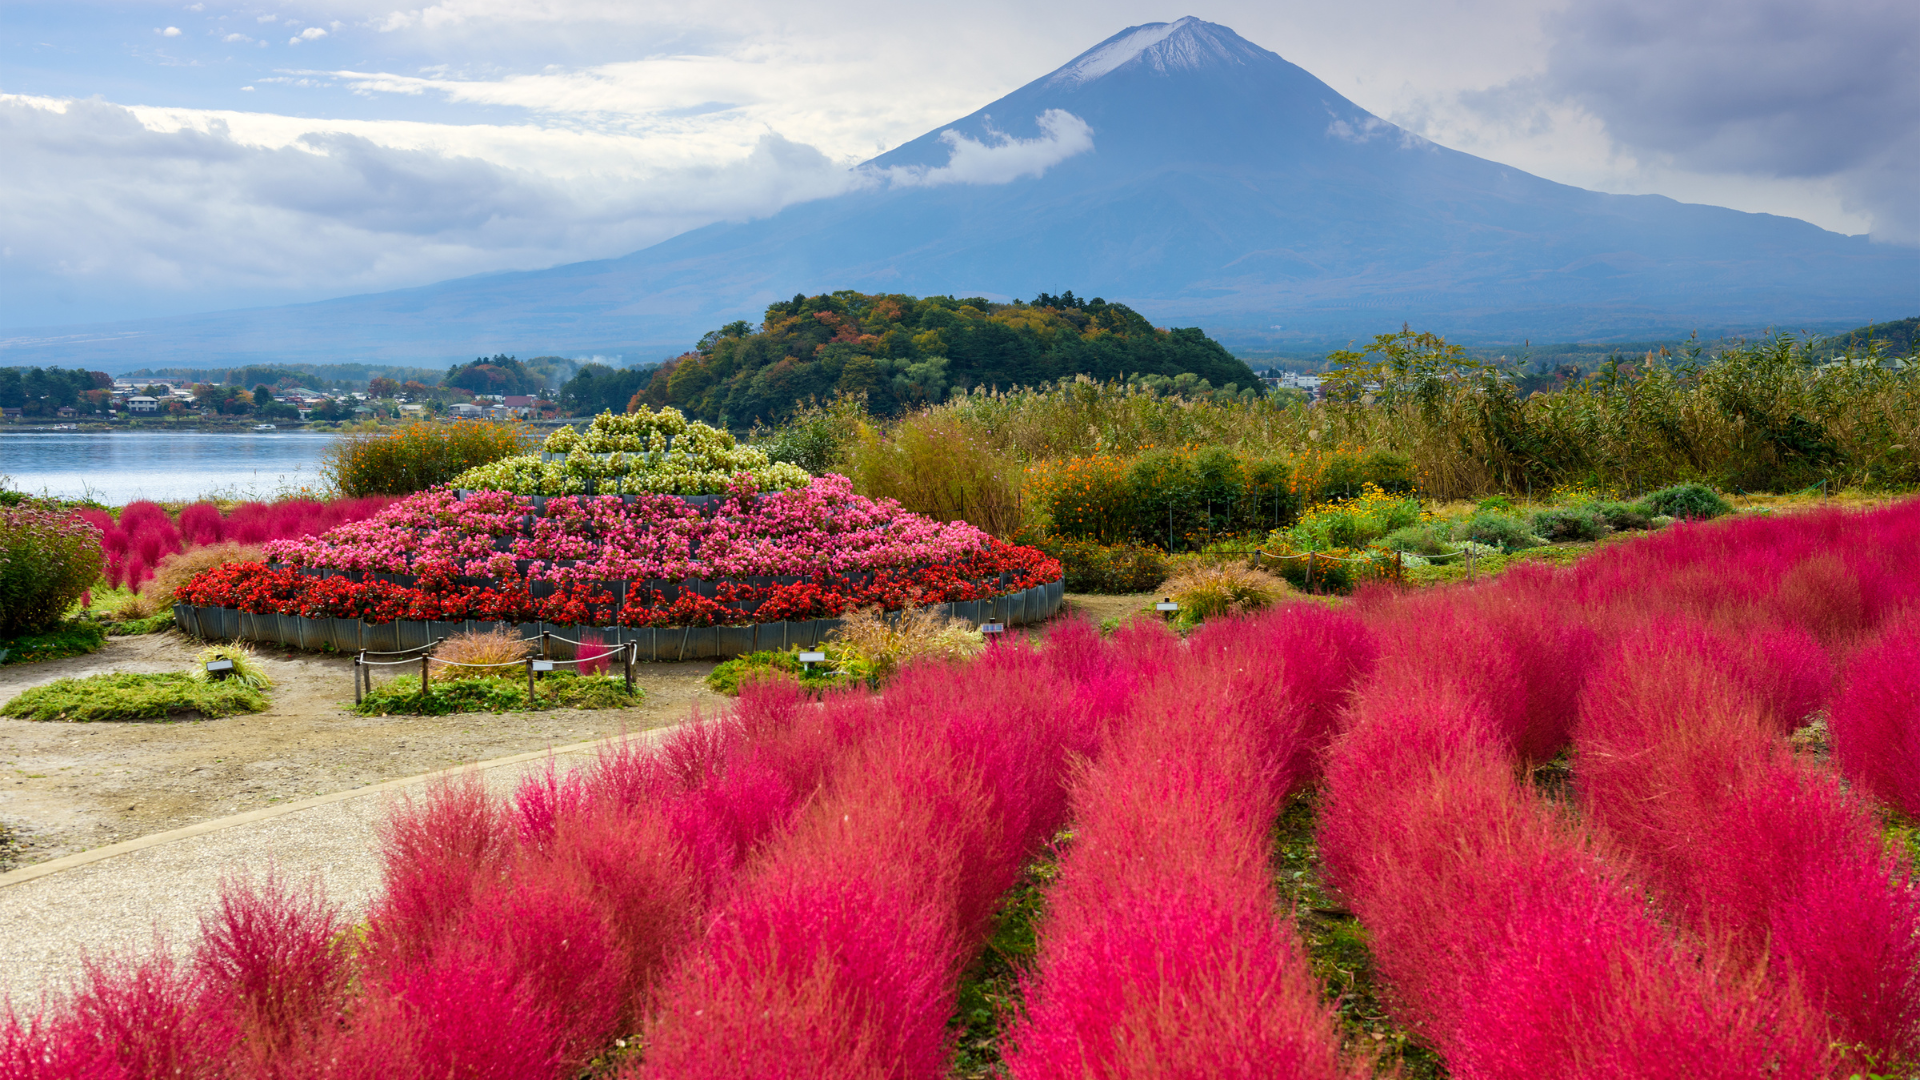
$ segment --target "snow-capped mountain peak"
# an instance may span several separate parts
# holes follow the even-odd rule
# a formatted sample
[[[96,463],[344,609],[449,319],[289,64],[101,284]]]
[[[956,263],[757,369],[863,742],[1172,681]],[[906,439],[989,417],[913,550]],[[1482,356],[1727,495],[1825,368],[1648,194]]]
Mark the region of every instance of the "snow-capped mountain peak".
[[[1189,16],[1170,23],[1151,23],[1129,28],[1090,49],[1054,73],[1046,82],[1056,86],[1079,86],[1102,77],[1138,58],[1150,70],[1162,73],[1179,69],[1197,69],[1220,64],[1238,64],[1246,62],[1240,51],[1247,44],[1227,29]]]

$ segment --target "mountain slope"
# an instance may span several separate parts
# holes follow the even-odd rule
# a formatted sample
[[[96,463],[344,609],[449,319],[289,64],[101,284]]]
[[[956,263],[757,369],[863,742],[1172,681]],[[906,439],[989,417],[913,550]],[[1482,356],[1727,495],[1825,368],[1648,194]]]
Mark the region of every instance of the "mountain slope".
[[[1374,117],[1307,72],[1218,25],[1188,19],[1130,28],[978,112],[896,148],[862,167],[872,183],[850,194],[791,207],[766,220],[701,228],[623,258],[466,279],[421,288],[264,311],[195,316],[101,329],[90,342],[0,343],[0,364],[61,347],[96,364],[137,353],[144,364],[190,353],[199,361],[275,358],[426,360],[503,351],[661,353],[797,293],[836,290],[1019,297],[1066,289],[1126,302],[1159,323],[1202,326],[1233,340],[1341,341],[1410,321],[1451,335],[1484,339],[1652,336],[1702,329],[1852,325],[1910,314],[1920,303],[1920,252],[1833,234],[1802,221],[1640,196],[1594,194],[1438,146]],[[986,175],[1003,183],[952,182],[962,175]]]

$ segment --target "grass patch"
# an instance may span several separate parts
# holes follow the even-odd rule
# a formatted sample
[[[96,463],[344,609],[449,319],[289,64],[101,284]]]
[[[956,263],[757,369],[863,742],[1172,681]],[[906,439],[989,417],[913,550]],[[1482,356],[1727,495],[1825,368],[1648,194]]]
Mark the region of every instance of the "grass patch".
[[[263,711],[268,703],[259,691],[234,681],[201,682],[181,673],[138,674],[116,673],[58,680],[26,691],[0,706],[0,714],[27,720],[83,722],[161,720],[193,713],[208,718]]]
[[[603,709],[632,707],[645,696],[638,688],[628,694],[623,679],[609,676],[586,676],[556,672],[537,680],[537,700],[529,698],[526,680],[495,677],[481,677],[437,680],[431,683],[427,694],[422,696],[418,675],[403,675],[376,686],[353,711],[361,715],[443,715],[465,712],[517,712],[553,708]]]
[[[1315,839],[1317,794],[1309,792],[1293,799],[1284,810],[1274,832],[1276,887],[1282,906],[1293,905],[1296,925],[1307,951],[1313,975],[1334,1002],[1339,1036],[1345,1049],[1369,1048],[1377,1054],[1376,1075],[1401,1077],[1405,1080],[1439,1080],[1449,1075],[1439,1055],[1418,1042],[1389,1015],[1372,960],[1367,933],[1339,899],[1327,892],[1320,875],[1320,859]]]
[[[114,636],[135,636],[163,632],[175,627],[175,617],[171,610],[145,618],[130,620],[112,625],[108,631]]]
[[[107,635],[104,627],[90,620],[76,619],[51,630],[0,640],[0,653],[5,653],[0,663],[9,664],[41,662],[94,653],[104,646]]]

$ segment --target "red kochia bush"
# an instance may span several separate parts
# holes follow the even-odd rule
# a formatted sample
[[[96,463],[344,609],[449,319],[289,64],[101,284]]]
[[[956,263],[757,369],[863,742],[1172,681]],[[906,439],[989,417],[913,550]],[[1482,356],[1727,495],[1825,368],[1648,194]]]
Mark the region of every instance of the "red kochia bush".
[[[1210,622],[1166,676],[1146,690],[1099,760],[1080,780],[1074,796],[1075,839],[1051,891],[1035,976],[1026,989],[1027,1012],[1007,1034],[1006,1060],[1013,1075],[1023,1078],[1160,1075],[1332,1077],[1344,1074],[1328,1016],[1294,931],[1278,916],[1270,878],[1270,825],[1286,793],[1305,776],[1348,688],[1370,658],[1364,632],[1350,616],[1301,606],[1254,619]]]
[[[1330,876],[1370,932],[1374,956],[1400,1019],[1439,1048],[1454,1075],[1521,1079],[1545,1076],[1728,1077],[1821,1075],[1825,1065],[1825,1040],[1801,1010],[1692,962],[1647,916],[1640,888],[1515,782],[1504,736],[1488,717],[1481,695],[1435,674],[1413,692],[1406,678],[1367,690],[1330,758],[1321,821],[1321,850]]]
[[[1859,789],[1915,817],[1920,817],[1920,608],[1888,624],[1878,639],[1864,647],[1848,662],[1843,689],[1830,710],[1829,721],[1833,761]]]
[[[1739,968],[1765,966],[1781,996],[1797,995],[1830,1022],[1836,1043],[1863,1046],[1880,1060],[1903,1059],[1920,1047],[1920,901],[1908,884],[1908,866],[1884,849],[1866,808],[1843,792],[1831,774],[1794,760],[1775,733],[1793,726],[1779,717],[1806,706],[1807,691],[1793,687],[1809,638],[1776,635],[1745,646],[1695,628],[1668,626],[1629,635],[1615,659],[1595,678],[1582,703],[1576,774],[1583,808],[1647,865],[1663,902],[1692,930]]]
[[[947,1061],[946,1022],[953,1009],[954,980],[976,946],[994,905],[1036,843],[1056,827],[1065,811],[1063,768],[1069,753],[1090,750],[1089,711],[1044,655],[1013,647],[991,650],[961,681],[939,665],[908,668],[894,683],[859,750],[835,769],[827,790],[763,856],[759,868],[718,910],[704,943],[667,982],[660,1018],[648,1033],[644,1075],[666,1077],[945,1076]]]

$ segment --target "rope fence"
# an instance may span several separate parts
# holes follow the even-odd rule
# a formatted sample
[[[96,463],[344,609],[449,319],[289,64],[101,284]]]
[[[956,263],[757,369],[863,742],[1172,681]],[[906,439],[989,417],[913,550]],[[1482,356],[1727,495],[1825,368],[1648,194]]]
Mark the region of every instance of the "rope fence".
[[[626,692],[630,695],[635,691],[635,665],[638,660],[638,644],[630,641],[609,647],[606,643],[581,641],[542,631],[540,635],[540,657],[527,656],[520,660],[488,663],[445,660],[430,654],[448,639],[440,637],[427,645],[399,651],[360,650],[354,658],[354,689],[356,706],[362,704],[373,688],[373,669],[381,667],[405,667],[418,663],[420,671],[420,694],[424,698],[431,686],[431,664],[466,669],[524,668],[527,676],[530,705],[537,703],[537,674],[554,670],[555,665],[571,665],[578,674],[582,665],[610,664],[617,655],[622,666]],[[555,641],[574,646],[577,654],[571,659],[552,658],[552,645]],[[406,656],[399,660],[370,660],[370,656]],[[578,650],[587,648],[604,650],[589,656],[580,655]]]

